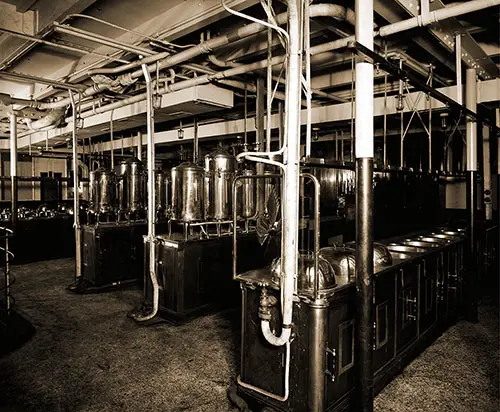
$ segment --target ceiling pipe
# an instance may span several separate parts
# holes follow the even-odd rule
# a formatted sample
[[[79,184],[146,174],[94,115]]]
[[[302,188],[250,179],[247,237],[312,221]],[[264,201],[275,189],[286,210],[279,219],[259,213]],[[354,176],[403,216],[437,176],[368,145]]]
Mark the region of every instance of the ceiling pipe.
[[[24,121],[30,130],[39,130],[47,128],[52,126],[56,127],[64,118],[65,110],[60,109],[52,111],[42,118],[33,122],[31,119],[24,119]]]
[[[55,88],[59,88],[68,90],[72,90],[78,92],[86,89],[86,86],[78,84],[66,83],[55,80],[52,80],[30,75],[14,72],[0,71],[0,78],[3,78],[9,80],[25,82],[32,82],[49,85]]]
[[[149,49],[121,42],[111,38],[77,28],[68,25],[64,25],[54,22],[53,25],[56,32],[70,35],[82,39],[87,40],[106,46],[127,52],[136,54],[139,56],[153,56],[155,53]]]
[[[214,38],[202,44],[179,53],[166,59],[159,63],[159,68],[163,69],[183,62],[187,59],[193,58],[206,51],[207,47],[215,48],[218,43],[225,46],[229,40],[234,41],[250,34],[248,27],[259,26],[262,30],[263,26],[255,24],[250,24],[229,35]],[[160,94],[164,94],[213,81],[246,73],[267,67],[268,63],[267,59],[261,61],[236,67],[211,75],[200,76],[196,78],[177,83],[160,90]],[[462,5],[438,10],[432,13],[434,19],[441,20],[461,15],[466,13],[484,8],[500,5],[500,0],[474,0]],[[315,55],[346,47],[355,40],[355,35],[311,47],[311,55]],[[144,100],[147,94],[143,93],[99,108],[93,111],[83,113],[81,117],[88,117],[93,114],[101,113]],[[88,88],[81,94],[80,98],[92,96],[100,92],[111,88],[113,84],[97,84]],[[42,109],[66,106],[70,103],[68,98],[56,102],[48,103],[35,102],[30,106]],[[374,32],[374,36],[384,33],[396,33],[391,27],[396,25],[402,31],[409,29],[399,22],[382,27],[378,32]],[[328,9],[338,11],[340,18],[347,13],[342,6],[328,5]],[[281,64],[286,56],[277,56],[271,59],[271,65]],[[144,58],[142,63],[146,63],[149,59],[159,57],[169,53],[158,53],[160,54]],[[316,16],[314,4],[311,8],[311,17]],[[149,71],[156,70],[156,65],[147,66]],[[126,74],[129,78],[135,76],[137,72]],[[407,19],[415,24],[414,19]],[[473,7],[467,4],[473,2]],[[143,71],[139,70],[139,77]],[[215,43],[208,45],[209,42]]]
[[[251,23],[225,35],[214,37],[208,40],[174,55],[172,55],[168,52],[164,52],[151,56],[145,58],[141,60],[113,68],[93,69],[88,72],[89,75],[98,74],[116,74],[136,68],[144,64],[149,64],[159,62],[159,69],[168,68],[192,59],[202,54],[209,53],[216,49],[242,39],[258,33],[264,30],[266,27],[259,23]],[[354,12],[341,6],[332,4],[317,4],[310,7],[310,17],[329,17],[350,22],[354,25]],[[281,13],[276,16],[276,22],[280,25],[287,23],[287,13]],[[142,76],[142,70],[140,69],[135,71],[131,74],[132,78],[138,78]],[[147,67],[151,73],[156,70],[156,64]],[[117,79],[118,84],[120,79]]]
[[[95,55],[103,58],[109,61],[115,61],[123,63],[127,63],[127,61],[122,59],[112,57],[102,54],[94,52],[90,52],[85,50],[74,47],[61,44],[41,39],[37,37],[17,32],[2,28],[0,28],[0,33],[4,33],[9,35],[42,44],[50,45],[49,46],[86,55]]]

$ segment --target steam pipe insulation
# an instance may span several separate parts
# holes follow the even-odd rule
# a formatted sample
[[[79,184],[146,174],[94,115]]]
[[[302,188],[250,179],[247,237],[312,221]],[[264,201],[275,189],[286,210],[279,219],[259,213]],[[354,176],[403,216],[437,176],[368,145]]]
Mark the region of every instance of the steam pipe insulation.
[[[156,199],[155,174],[154,170],[155,162],[154,129],[153,89],[151,77],[146,65],[142,65],[143,73],[146,81],[147,91],[147,166],[148,180],[147,184],[148,204],[148,233],[147,238],[149,245],[149,273],[153,289],[153,307],[149,314],[134,316],[135,320],[141,322],[147,321],[152,319],[157,315],[159,303],[159,286],[156,273],[155,227],[155,203]]]
[[[293,299],[295,288],[295,277],[297,272],[298,256],[298,226],[299,204],[299,180],[300,108],[301,80],[302,73],[301,50],[301,34],[299,16],[299,9],[300,0],[290,0],[288,4],[289,26],[289,62],[287,68],[287,78],[288,82],[287,93],[288,110],[286,116],[287,129],[285,159],[284,158],[285,170],[283,181],[284,185],[283,192],[284,196],[283,221],[287,223],[283,226],[283,240],[281,254],[281,301],[283,318],[281,333],[278,337],[271,331],[269,320],[261,320],[261,329],[266,340],[272,345],[281,346],[289,342],[291,334],[293,307]]]
[[[373,99],[374,79],[373,63],[358,58],[355,69],[356,82],[355,93],[355,150],[356,162],[355,166],[356,184],[356,298],[356,340],[357,344],[356,385],[358,393],[357,399],[358,403],[356,410],[363,412],[373,412],[373,400],[374,396],[373,379],[373,323],[372,316],[373,294],[373,180],[374,132],[374,103]],[[368,49],[373,51],[373,0],[355,0],[356,23],[355,28],[355,37],[357,41]]]
[[[64,109],[58,109],[50,112],[42,118],[33,122],[31,119],[24,119],[24,121],[30,130],[39,130],[44,129],[51,126],[57,126],[62,121],[64,117],[65,111]]]
[[[134,62],[111,69],[99,70],[97,69],[89,71],[89,75],[98,73],[105,74],[116,74],[139,66],[139,63],[143,64],[147,64],[159,62],[159,70],[171,67],[192,59],[202,54],[209,53],[216,49],[241,39],[245,38],[263,31],[266,27],[259,23],[251,23],[240,28],[228,34],[212,38],[199,44],[174,55],[164,52],[151,56],[146,57],[140,61]],[[348,22],[354,24],[354,15],[352,11],[340,5],[328,4],[310,5],[310,17],[329,17]],[[282,13],[276,16],[276,21],[278,25],[284,25],[287,21],[287,13]],[[138,78],[142,76],[142,70],[137,70],[129,74],[123,76],[131,76],[132,79]],[[147,67],[150,72],[155,71],[157,66],[154,64]],[[118,85],[120,82],[120,76],[116,81]]]

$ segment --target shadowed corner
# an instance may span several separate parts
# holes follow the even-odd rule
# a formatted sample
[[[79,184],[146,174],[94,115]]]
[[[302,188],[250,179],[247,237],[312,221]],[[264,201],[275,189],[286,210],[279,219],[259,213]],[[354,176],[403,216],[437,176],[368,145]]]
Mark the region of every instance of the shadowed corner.
[[[33,325],[26,319],[15,311],[11,311],[9,315],[6,314],[0,317],[0,358],[1,358],[18,349],[32,338],[36,331]]]

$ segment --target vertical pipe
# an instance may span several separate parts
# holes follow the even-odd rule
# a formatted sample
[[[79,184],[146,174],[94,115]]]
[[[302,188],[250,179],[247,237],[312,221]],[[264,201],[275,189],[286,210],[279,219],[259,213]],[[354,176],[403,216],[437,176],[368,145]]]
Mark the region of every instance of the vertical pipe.
[[[286,144],[284,159],[284,166],[285,170],[283,182],[283,221],[287,223],[283,225],[282,244],[281,285],[282,308],[283,316],[281,333],[278,337],[271,329],[270,322],[266,320],[261,320],[261,329],[266,340],[273,345],[280,346],[288,344],[291,334],[293,307],[293,298],[295,290],[295,280],[298,262],[299,184],[299,152],[300,142],[301,76],[302,70],[300,44],[301,34],[300,24],[301,0],[289,0],[288,5],[289,33],[289,54],[287,70],[287,98],[285,140]]]
[[[279,103],[278,101],[279,121],[279,147],[282,147],[283,142],[284,138],[284,120],[283,103],[280,101]]]
[[[148,269],[153,291],[152,303],[153,305],[151,312],[148,314],[135,316],[134,319],[140,322],[147,321],[154,318],[158,312],[159,300],[159,286],[156,271],[156,255],[155,232],[155,198],[156,194],[155,177],[154,169],[155,163],[154,128],[153,89],[151,78],[147,65],[143,64],[142,69],[145,77],[147,90],[147,169],[148,180],[147,183],[148,205],[148,229],[147,240],[149,255]]]
[[[477,189],[476,185],[477,163],[477,124],[472,118],[468,117],[466,123],[466,148],[467,152],[466,156],[467,162],[468,192],[467,207],[468,211],[469,241],[469,251],[468,264],[465,289],[467,291],[466,310],[465,316],[468,321],[476,322],[478,320],[477,303],[478,294],[477,291],[477,273],[476,260],[477,256],[476,245],[477,241],[476,237],[475,218],[477,206]],[[476,69],[467,69],[466,74],[466,107],[474,112],[477,112],[477,94]]]
[[[18,194],[17,179],[17,117],[15,113],[10,113],[10,165],[11,187],[11,210],[12,226],[12,230],[16,231],[15,230],[17,223]]]
[[[373,121],[374,113],[373,90],[373,83],[374,75],[373,64],[359,59],[356,64],[356,102],[355,127],[356,171],[356,300],[357,307],[356,316],[356,342],[358,342],[358,359],[356,379],[356,386],[359,393],[357,397],[359,403],[357,410],[364,412],[372,412],[374,392],[373,385],[373,323],[372,314],[373,292],[373,185],[374,126]],[[373,51],[373,0],[355,0],[355,14],[356,18],[355,31],[356,41]]]
[[[256,118],[257,125],[256,135],[257,133],[257,150],[262,150],[265,146],[265,122],[264,124],[266,102],[265,99],[265,83],[263,78],[257,78]],[[257,209],[260,216],[262,216],[265,210],[265,188],[263,179],[259,179],[257,182]],[[258,176],[264,174],[264,164],[260,163],[256,163],[256,170]]]
[[[142,134],[139,130],[137,137],[137,159],[141,161],[142,161]]]
[[[305,68],[306,74],[305,78],[306,82],[306,112],[307,116],[306,127],[306,137],[305,156],[310,158],[311,154],[312,115],[311,104],[312,99],[311,86],[311,63],[310,40],[310,7],[309,0],[304,0],[304,32],[303,36],[305,59]]]
[[[459,32],[455,37],[455,53],[456,75],[456,79],[457,93],[456,100],[459,104],[463,104],[463,99],[462,76],[462,52],[461,39],[461,35]]]
[[[500,136],[497,136],[496,142],[497,144],[497,159],[496,157],[497,165],[497,180],[496,195],[497,217],[497,221],[500,222]],[[500,127],[500,108],[496,108],[496,122],[497,132]]]
[[[75,247],[76,256],[75,257],[75,276],[77,283],[82,274],[81,237],[79,214],[79,194],[78,189],[79,185],[78,166],[78,154],[77,135],[76,108],[73,95],[71,91],[69,91],[74,119],[72,125],[72,147],[73,175],[74,197],[73,201],[74,213]]]
[[[268,27],[267,32],[267,59],[268,63],[267,68],[267,103],[266,126],[266,152],[271,152],[271,125],[272,103],[272,66],[271,62],[272,58],[272,31],[270,27]],[[272,1],[268,0],[268,7],[271,8],[271,2]],[[268,21],[270,24],[270,20],[268,17]]]
[[[199,158],[199,151],[198,130],[198,122],[197,117],[194,117],[193,126],[193,132],[194,136],[193,143],[193,163],[197,163]]]
[[[493,220],[492,197],[491,167],[490,156],[490,129],[488,125],[483,124],[482,130],[483,148],[483,169],[484,189],[483,196],[485,208],[485,220]]]
[[[110,133],[111,153],[111,170],[114,170],[114,127],[113,116],[114,110],[111,110],[110,115]],[[123,148],[123,142],[122,144],[122,150]]]
[[[325,411],[325,380],[326,360],[327,328],[327,306],[313,304],[310,306],[309,321],[309,345],[310,350],[309,357],[309,383],[308,406],[308,411],[321,412]]]

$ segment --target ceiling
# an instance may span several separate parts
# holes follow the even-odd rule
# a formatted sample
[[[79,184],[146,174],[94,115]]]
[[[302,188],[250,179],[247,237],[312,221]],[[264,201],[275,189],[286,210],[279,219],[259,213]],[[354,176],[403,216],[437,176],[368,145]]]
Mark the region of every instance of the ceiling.
[[[205,39],[229,32],[248,23],[237,17],[228,15],[218,0],[148,0],[146,8],[144,2],[128,0],[9,0],[0,2],[0,92],[16,98],[50,102],[67,96],[67,91],[59,83],[93,86],[95,79],[88,76],[88,70],[102,67],[111,68],[159,53],[177,54],[200,42],[201,36]],[[403,58],[408,66],[424,76],[430,63],[433,67],[436,87],[445,87],[456,82],[455,68],[454,35],[461,32],[463,67],[476,67],[481,80],[489,81],[498,77],[500,59],[499,8],[491,8],[462,17],[376,41],[377,50],[383,54],[387,48],[390,56]],[[351,52],[342,49],[312,57],[312,87],[324,94],[315,94],[315,107],[333,106],[332,95],[345,102],[351,99]],[[177,82],[203,75],[204,71],[221,71],[233,65],[265,59],[267,33],[263,33],[218,49],[209,55],[205,53],[189,61],[201,69],[174,66]],[[245,92],[250,100],[247,109],[249,117],[254,115],[255,75],[265,76],[265,69],[236,78],[246,87],[238,87],[220,82],[216,86],[234,91],[234,105],[196,112],[204,122],[229,122],[243,117]],[[418,3],[411,0],[375,0],[375,23],[380,27],[418,14]],[[325,17],[312,19],[311,30],[311,46],[354,34],[353,26],[347,22]],[[84,110],[95,110],[144,93],[144,78],[95,95],[98,99],[84,104]],[[230,0],[228,5],[258,18],[266,18],[258,0]],[[165,116],[157,120],[157,127],[164,132],[178,127],[180,115],[171,117]],[[12,106],[0,106],[0,137],[8,137],[8,117]],[[145,118],[136,115],[122,131],[132,133],[145,125]],[[54,138],[54,145],[61,142],[65,120],[45,133]],[[25,108],[22,115],[35,121],[45,115],[46,111]],[[84,137],[95,136],[106,139],[107,132],[101,127],[87,130]],[[29,129],[28,121],[20,120],[18,126],[21,136],[40,133]],[[380,96],[384,90],[384,73],[379,71],[376,75],[376,91]],[[389,94],[398,92],[399,82],[388,76]],[[429,3],[432,10],[447,6],[440,0]],[[287,9],[281,2],[273,2],[276,14]],[[283,53],[278,40],[274,39],[273,54]],[[354,2],[343,0],[335,3],[354,9]],[[159,77],[168,79],[172,72],[161,70]],[[186,122],[191,122],[193,111],[186,109]],[[9,73],[26,75],[24,79],[9,77]],[[488,101],[489,107],[498,107],[497,101]],[[68,109],[63,116],[72,115]],[[57,81],[51,85],[46,80]]]

